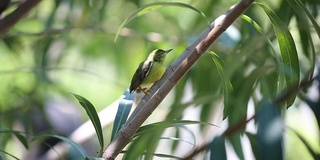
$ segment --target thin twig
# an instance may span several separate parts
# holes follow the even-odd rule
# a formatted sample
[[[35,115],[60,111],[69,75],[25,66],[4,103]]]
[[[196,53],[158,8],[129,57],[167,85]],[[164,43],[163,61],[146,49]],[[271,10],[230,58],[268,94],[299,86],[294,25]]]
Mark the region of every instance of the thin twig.
[[[0,19],[0,35],[2,35],[5,33],[12,27],[23,17],[34,7],[42,0],[26,0],[14,11],[2,19]]]

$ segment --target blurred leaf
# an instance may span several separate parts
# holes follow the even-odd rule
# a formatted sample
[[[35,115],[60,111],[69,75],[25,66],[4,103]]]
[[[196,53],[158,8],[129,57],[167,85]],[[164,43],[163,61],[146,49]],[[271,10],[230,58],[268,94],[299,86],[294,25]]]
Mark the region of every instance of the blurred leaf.
[[[183,142],[192,146],[195,148],[196,146],[195,140],[196,142],[195,136],[193,140],[195,141],[193,143],[188,141],[189,140],[185,140],[181,138],[175,138],[178,136],[173,136],[175,137],[161,137],[161,140],[169,140],[175,142]],[[170,150],[172,150],[176,149],[174,148],[172,149]]]
[[[173,127],[174,126],[176,127],[185,125],[198,124],[206,125],[217,126],[215,125],[210,123],[198,121],[184,120],[174,120],[170,123],[164,121],[146,125],[139,128],[137,132],[135,133],[134,137],[138,136],[143,133],[145,132],[149,132],[156,128],[158,128],[160,126],[165,126],[165,128]]]
[[[311,68],[309,72],[309,78],[310,80],[313,76],[314,71],[315,67],[316,57],[316,53],[314,44],[312,41],[310,27],[308,19],[305,17],[307,16],[313,24],[315,30],[318,35],[319,39],[320,37],[320,28],[316,21],[307,8],[303,5],[301,1],[297,0],[286,0],[294,10],[297,17],[296,16],[298,23],[297,24],[300,35],[301,42],[302,46],[302,48],[306,56],[307,57],[308,57],[311,62],[310,67],[311,65]],[[309,46],[311,49],[311,53],[309,53],[310,51]]]
[[[242,149],[240,136],[242,135],[239,133],[235,133],[230,136],[228,138],[233,147],[234,150],[241,160],[244,160],[243,150]]]
[[[261,153],[260,157],[257,159],[275,159],[280,160],[284,158],[283,153],[283,140],[284,124],[280,114],[280,110],[279,106],[271,103],[270,102],[262,101],[259,107],[260,107],[258,113],[258,127],[257,132],[258,144],[260,150],[259,153]]]
[[[17,139],[21,142],[26,149],[29,149],[29,145],[26,137],[22,135],[22,132],[12,130],[4,128],[1,128],[0,126],[0,133],[7,133],[15,135]]]
[[[203,13],[199,10],[188,4],[183,3],[179,2],[153,2],[155,3],[151,3],[144,5],[134,12],[128,16],[120,26],[118,30],[116,35],[115,40],[116,41],[121,32],[125,25],[126,25],[130,22],[137,17],[141,16],[147,13],[162,7],[165,6],[173,6],[185,8],[194,10],[195,11],[200,14],[203,18],[207,20],[205,14]],[[207,21],[208,23],[209,25],[209,22]]]
[[[292,20],[293,15],[293,11],[291,7],[290,7],[286,1],[287,0],[283,0],[282,2],[281,0],[280,6],[277,10],[276,13],[283,22],[285,25],[289,25],[291,18]]]
[[[0,152],[2,152],[9,156],[13,158],[13,159],[20,160],[20,159],[12,154],[9,153],[3,150],[0,150]],[[2,156],[0,154],[0,160],[2,160]]]
[[[134,94],[130,94],[129,91],[130,90],[126,90],[124,94],[123,94],[121,99],[119,103],[118,110],[116,114],[115,120],[114,121],[113,128],[112,132],[111,141],[113,140],[115,136],[122,127],[122,126],[126,121],[130,112],[133,102],[134,98]]]
[[[158,136],[157,129],[156,127],[155,130],[149,132],[145,134],[142,135],[144,136],[138,136],[134,138],[127,148],[127,150],[124,155],[123,160],[141,159],[142,155],[144,155],[145,151],[147,148],[147,146],[157,144],[159,140],[160,139],[152,139],[150,142],[151,137],[155,134],[157,134]]]
[[[314,159],[315,160],[319,160],[320,158],[320,154],[314,151],[310,145],[305,138],[301,136],[298,132],[291,128],[289,128],[293,133],[297,135],[297,136],[304,144],[308,150],[310,154],[311,154]]]
[[[303,13],[300,11],[303,11],[308,17],[312,23],[317,34],[320,39],[320,27],[319,25],[308,9],[306,7],[300,0],[286,0],[295,10],[296,14],[300,15]]]
[[[302,96],[301,97],[304,102],[306,102],[313,112],[316,118],[317,122],[317,123],[320,129],[320,106],[319,108],[320,104],[320,98],[314,102],[307,98],[308,97]],[[320,74],[318,74],[315,80],[317,81],[318,87],[318,95],[320,92]]]
[[[227,159],[225,145],[225,139],[223,137],[219,136],[219,137],[214,138],[211,144],[210,145],[210,159],[213,160],[225,160]]]
[[[246,132],[245,133],[247,136],[250,142],[251,146],[251,148],[253,152],[255,159],[259,159],[261,157],[260,154],[259,145],[257,141],[257,136],[253,134]]]
[[[157,157],[165,158],[176,159],[181,159],[183,158],[172,155],[166,154],[154,153],[153,155]],[[123,150],[125,151],[120,152],[125,154],[128,153],[128,150]],[[143,153],[142,155],[144,155]]]
[[[253,27],[265,38],[268,43],[270,48],[271,48],[274,53],[276,53],[272,43],[270,39],[267,37],[262,29],[259,24],[248,16],[246,15],[242,15],[241,18],[247,22],[251,24],[252,24]]]
[[[253,92],[256,87],[256,82],[260,76],[264,74],[272,68],[274,68],[271,66],[262,66],[264,67],[257,68],[252,71],[251,72],[248,76],[244,77],[243,76],[241,72],[240,74],[235,76],[236,77],[233,83],[234,88],[232,92],[230,92],[230,98],[227,103],[225,101],[224,115],[225,119],[228,115],[229,126],[232,126],[238,123],[239,121],[244,119],[247,115],[247,109],[249,100],[252,95]],[[244,126],[241,130],[241,132],[243,132],[245,128]]]
[[[57,135],[48,134],[45,134],[36,136],[31,140],[34,141],[40,141],[48,138],[52,138],[51,137],[59,139],[68,143],[77,151],[79,152],[82,158],[82,159],[86,159],[85,158],[87,154],[83,147],[80,145],[76,143],[70,139],[69,138]]]
[[[228,94],[228,92],[233,90],[233,87],[230,81],[231,80],[227,80],[225,74],[224,76],[225,70],[224,72],[225,68],[225,64],[223,60],[215,53],[211,51],[210,53],[211,57],[214,62],[217,69],[219,75],[222,80],[223,83],[224,81],[224,88],[225,86],[224,90],[226,94],[227,96]]]
[[[29,149],[28,141],[27,141],[26,137],[17,132],[12,133],[14,134],[23,145],[26,149]]]
[[[100,120],[94,106],[86,99],[83,97],[79,95],[73,94],[78,100],[81,105],[85,110],[88,116],[93,124],[94,128],[95,128],[99,143],[100,143],[101,151],[104,149],[104,145],[103,134],[101,125]]]
[[[213,125],[205,122],[194,121],[184,120],[173,120],[175,121],[167,120],[169,121],[164,121],[151,124],[140,127],[138,131],[136,133],[133,138],[133,140],[128,149],[128,151],[125,156],[126,158],[124,159],[138,159],[139,156],[145,155],[144,159],[152,159],[155,153],[155,151],[157,147],[162,134],[165,129],[171,127],[184,127],[184,125],[197,124]]]
[[[293,38],[287,27],[282,21],[273,11],[263,4],[259,3],[254,3],[256,4],[262,8],[263,8],[266,13],[270,19],[274,28],[278,41],[280,48],[282,59],[284,65],[283,67],[285,71],[286,83],[286,87],[287,93],[290,89],[298,87],[299,77],[299,72],[300,74],[299,67],[299,62],[297,52]],[[290,107],[293,103],[295,99],[296,95],[293,95],[287,100],[286,105],[288,107]]]
[[[1,1],[0,6],[0,15],[6,10],[9,5],[11,0],[1,0],[0,3]]]

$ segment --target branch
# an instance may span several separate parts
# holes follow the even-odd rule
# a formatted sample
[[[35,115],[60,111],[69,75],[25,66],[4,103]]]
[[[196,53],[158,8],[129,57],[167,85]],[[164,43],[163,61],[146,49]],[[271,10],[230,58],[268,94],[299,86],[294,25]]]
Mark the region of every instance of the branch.
[[[177,83],[189,70],[193,65],[201,56],[217,39],[248,7],[252,4],[254,0],[242,0],[229,10],[226,14],[219,17],[199,36],[198,40],[189,46],[173,63],[167,70],[165,75],[161,79],[159,82],[154,85],[151,89],[151,97],[146,95],[141,101],[132,115],[127,122],[123,127],[118,133],[114,139],[108,146],[105,150],[103,154],[103,158],[113,160],[130,141],[134,134],[143,123],[152,113]]]
[[[26,0],[14,11],[2,19],[0,19],[0,35],[2,35],[5,33],[12,27],[24,16],[34,7],[42,0]]]
[[[273,103],[278,104],[279,106],[285,102],[287,100],[291,98],[291,96],[295,95],[301,90],[308,88],[313,82],[316,78],[312,78],[310,79],[307,77],[301,81],[297,87],[293,87],[288,90],[288,91],[283,92],[283,94],[278,96],[274,101]],[[227,137],[233,134],[242,128],[244,128],[248,122],[249,122],[259,116],[258,112],[257,114],[256,112],[253,116],[246,120],[245,118],[234,126],[229,128],[223,132],[222,136]],[[198,147],[191,153],[184,158],[183,159],[183,160],[187,160],[191,159],[201,152],[205,152],[209,148],[212,141],[208,142],[207,142]]]

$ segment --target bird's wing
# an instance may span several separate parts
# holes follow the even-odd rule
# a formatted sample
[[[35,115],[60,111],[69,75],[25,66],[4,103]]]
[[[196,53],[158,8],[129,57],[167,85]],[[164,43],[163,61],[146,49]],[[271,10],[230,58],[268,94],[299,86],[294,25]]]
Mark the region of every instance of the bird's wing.
[[[153,63],[152,61],[146,61],[141,63],[140,63],[138,68],[134,74],[134,75],[131,81],[130,89],[130,93],[131,93],[136,90],[141,83],[142,83],[145,78],[149,73],[152,67]]]

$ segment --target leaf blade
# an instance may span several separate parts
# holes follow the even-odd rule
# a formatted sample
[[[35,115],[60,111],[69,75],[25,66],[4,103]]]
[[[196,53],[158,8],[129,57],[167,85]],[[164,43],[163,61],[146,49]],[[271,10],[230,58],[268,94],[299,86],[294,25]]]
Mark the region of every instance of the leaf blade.
[[[298,87],[298,84],[300,76],[298,55],[293,38],[288,28],[287,27],[281,20],[273,11],[263,4],[259,3],[255,3],[263,9],[271,21],[277,38],[280,49],[282,59],[283,63],[283,69],[285,70],[286,86],[286,92],[287,92],[294,87],[294,88]],[[289,107],[292,105],[295,99],[296,95],[292,95],[286,102],[286,106]]]
[[[77,100],[78,100],[80,104],[85,110],[93,125],[97,134],[97,137],[101,148],[101,152],[104,148],[104,145],[103,134],[101,125],[99,117],[95,108],[91,103],[90,101],[89,101],[85,98],[79,95],[75,94],[73,94]]]
[[[116,114],[114,122],[112,131],[111,140],[113,140],[115,136],[121,128],[122,126],[126,121],[131,110],[131,109],[133,102],[134,98],[134,94],[130,94],[128,90],[126,90],[126,91],[123,95],[119,103],[118,110]]]

